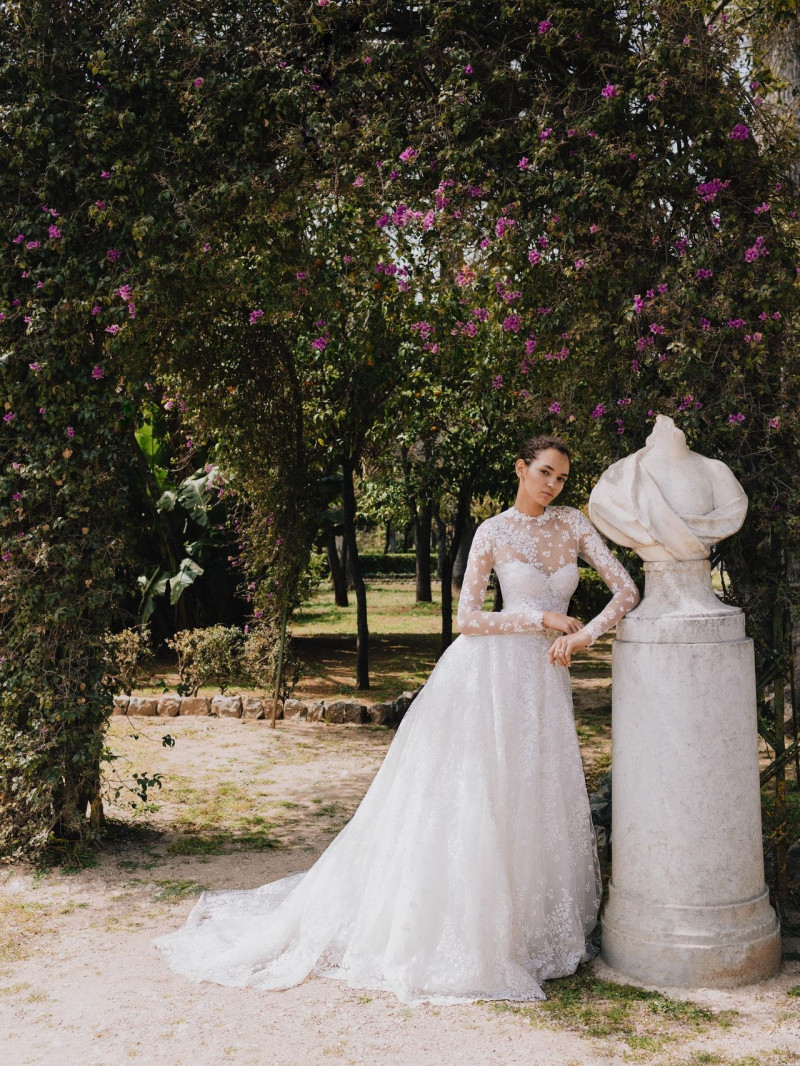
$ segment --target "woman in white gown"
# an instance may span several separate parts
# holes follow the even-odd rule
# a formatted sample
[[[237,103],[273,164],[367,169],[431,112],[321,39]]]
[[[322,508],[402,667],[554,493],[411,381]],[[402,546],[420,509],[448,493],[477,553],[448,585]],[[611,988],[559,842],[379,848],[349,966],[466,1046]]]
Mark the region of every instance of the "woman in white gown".
[[[596,923],[601,892],[596,847],[574,723],[568,667],[573,651],[591,644],[639,601],[634,583],[580,510],[551,506],[570,470],[567,447],[557,438],[535,438],[524,445],[515,466],[520,485],[514,506],[480,524],[472,544],[458,608],[460,635],[440,659],[400,725],[383,762],[353,817],[310,869],[251,890],[204,892],[182,928],[155,941],[172,969],[194,980],[268,989],[290,988],[312,974],[345,980],[353,988],[390,990],[406,1004],[470,1002],[479,999],[534,1000],[544,998],[541,981],[572,973],[585,955],[585,939]],[[585,626],[565,614],[578,582],[578,555],[599,570],[614,595],[605,609]],[[482,610],[492,567],[500,580],[504,604],[500,613]]]

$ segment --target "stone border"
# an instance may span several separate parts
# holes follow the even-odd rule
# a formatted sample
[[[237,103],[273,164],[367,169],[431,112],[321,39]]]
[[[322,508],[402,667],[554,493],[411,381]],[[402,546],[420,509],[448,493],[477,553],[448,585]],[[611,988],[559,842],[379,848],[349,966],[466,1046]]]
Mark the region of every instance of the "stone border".
[[[186,697],[166,694],[159,697],[115,696],[113,715],[154,717],[201,716],[229,717],[255,720],[264,719],[271,714],[271,700],[240,696]],[[337,723],[374,724],[396,729],[421,688],[404,692],[395,700],[368,705],[354,700],[308,701],[288,698],[279,705],[277,718]]]

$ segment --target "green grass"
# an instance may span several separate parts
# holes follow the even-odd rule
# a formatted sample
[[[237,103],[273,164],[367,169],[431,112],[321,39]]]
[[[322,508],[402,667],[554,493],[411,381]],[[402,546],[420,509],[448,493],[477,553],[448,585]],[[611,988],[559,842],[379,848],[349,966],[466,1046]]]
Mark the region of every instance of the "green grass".
[[[158,901],[173,903],[177,903],[192,895],[198,894],[204,890],[203,886],[192,880],[158,880],[153,883],[160,887],[156,897]]]
[[[676,999],[632,985],[617,984],[596,978],[587,967],[581,967],[574,976],[545,982],[544,989],[548,999],[533,1006],[520,1006],[509,1003],[491,1004],[494,1010],[509,1012],[526,1018],[533,1024],[543,1024],[556,1029],[566,1029],[596,1038],[616,1038],[625,1042],[632,1051],[647,1056],[658,1051],[671,1041],[688,1038],[707,1031],[712,1026],[726,1028],[731,1025],[736,1012],[715,1012],[689,1001]]]

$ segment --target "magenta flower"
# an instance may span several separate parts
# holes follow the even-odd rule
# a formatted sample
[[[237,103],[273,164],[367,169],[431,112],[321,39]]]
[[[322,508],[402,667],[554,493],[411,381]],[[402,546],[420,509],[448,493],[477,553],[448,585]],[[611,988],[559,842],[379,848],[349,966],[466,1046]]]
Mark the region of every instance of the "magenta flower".
[[[367,55],[366,54],[363,58],[363,60],[364,64],[368,66],[371,64],[372,60],[371,56]]]
[[[589,227],[589,233],[593,235],[597,233],[600,227],[596,224],[591,224]]]
[[[20,244],[25,240],[25,234],[20,233],[14,238],[11,243]]]
[[[549,137],[552,132],[552,128],[549,127],[542,130],[540,134],[540,140],[544,141]]]
[[[606,99],[610,99],[618,95],[619,95],[619,86],[608,82],[601,91],[601,95]]]
[[[553,402],[549,408],[550,413],[557,414],[561,412],[561,406],[559,402]]]
[[[746,417],[744,413],[738,412],[739,413],[730,414],[728,417],[728,422],[731,423],[736,424],[740,423],[744,421]]]
[[[469,63],[465,65],[464,69],[464,73],[467,75],[471,75],[473,72],[473,67]]]
[[[38,248],[42,245],[40,241],[33,240],[27,242],[25,246],[27,250],[33,250]]]
[[[747,125],[739,123],[734,126],[730,133],[730,139],[744,140],[748,138],[750,134],[750,129]]]
[[[431,335],[434,331],[434,326],[425,320],[422,320],[410,326],[411,331],[419,333],[421,338],[425,339]]]
[[[580,258],[575,260],[574,265],[574,269],[578,271],[584,267],[585,263],[583,259]]]
[[[359,188],[363,185],[365,180],[363,175],[358,175],[351,184],[355,188]]]
[[[311,346],[314,350],[323,351],[326,347],[328,343],[328,338],[321,336],[316,338],[312,341]]]
[[[513,229],[516,225],[516,221],[513,219],[502,215],[497,221],[495,227],[495,232],[498,237],[502,237],[509,230]]]
[[[768,423],[769,427],[778,431],[781,427],[780,417],[776,417],[769,420]]]
[[[3,417],[3,422],[9,423],[14,420],[15,416],[14,411],[7,411]]]
[[[536,265],[541,261],[541,256],[539,252],[535,249],[531,249],[528,253],[527,259],[531,265]]]
[[[687,238],[678,238],[674,243],[675,248],[680,256],[685,256],[688,247],[690,242]]]
[[[198,88],[202,87],[204,83],[204,79],[201,77],[196,77],[193,82],[194,87]]]
[[[120,330],[120,326],[117,324],[112,324],[106,327],[105,332],[106,332],[112,335],[116,335]]]
[[[552,21],[548,18],[547,18],[539,22],[538,27],[538,35],[543,36],[550,31],[553,25]]]
[[[519,170],[524,170],[528,168],[529,162],[528,158],[523,156],[520,159],[517,165]]]
[[[591,413],[591,417],[597,419],[601,418],[606,412],[606,407],[602,404],[598,404]]]
[[[383,214],[376,219],[376,224],[377,228],[382,228],[389,224],[390,220],[390,216],[387,214]]]
[[[731,318],[727,320],[727,327],[734,329],[742,328],[746,326],[746,321],[742,318]]]
[[[696,271],[696,275],[695,275],[698,280],[705,280],[711,278],[713,275],[713,270],[706,268],[701,268]]]
[[[115,291],[115,295],[126,301],[130,301],[132,294],[132,287],[128,284],[122,285]]]
[[[531,333],[525,342],[525,350],[528,357],[532,356],[537,346],[536,334]]]
[[[723,180],[719,178],[715,178],[706,183],[700,183],[697,187],[697,192],[701,199],[707,202],[712,202],[720,192],[728,188],[730,184],[730,179]]]
[[[478,307],[472,310],[472,314],[478,321],[483,322],[487,321],[489,317],[489,313],[486,309]]]
[[[418,150],[412,147],[408,147],[402,152],[401,152],[399,157],[402,162],[411,162],[416,159],[419,154]]]
[[[264,311],[260,309],[256,309],[251,311],[249,317],[249,321],[251,325],[256,324],[260,318],[264,316]]]
[[[665,328],[663,325],[653,322],[649,327],[651,333],[655,335],[660,335],[665,333]]]
[[[90,313],[94,316],[95,316],[100,313],[101,313],[101,307],[97,305],[96,305],[92,308]]]
[[[517,333],[521,327],[522,323],[522,317],[516,313],[511,313],[503,320],[503,330],[506,332],[512,332]]]
[[[699,322],[700,328],[704,331],[710,330],[711,324],[709,320],[704,317],[700,317]]]
[[[43,368],[42,364],[37,361],[29,364],[29,369],[35,373],[40,373]]]
[[[492,381],[492,387],[495,389],[499,389],[503,387],[503,379],[502,375],[496,375]]]
[[[103,179],[107,179],[111,177],[111,176],[110,172],[103,170],[99,176]]]
[[[92,378],[95,380],[101,380],[104,376],[104,371],[102,367],[98,365],[95,365],[92,371]]]
[[[770,211],[771,205],[767,202],[762,202],[762,204],[754,208],[754,213],[757,215]]]
[[[110,262],[114,262],[118,261],[121,257],[121,252],[116,249],[112,248],[107,250],[107,258]]]
[[[59,227],[55,225],[50,225],[48,229],[48,234],[50,239],[57,239],[61,237],[62,233]]]
[[[769,255],[769,251],[765,246],[765,237],[760,236],[756,238],[754,245],[746,249],[744,256],[745,262],[753,262],[762,256]]]
[[[66,436],[70,439],[74,437],[75,433],[73,427],[69,426],[66,429]]]

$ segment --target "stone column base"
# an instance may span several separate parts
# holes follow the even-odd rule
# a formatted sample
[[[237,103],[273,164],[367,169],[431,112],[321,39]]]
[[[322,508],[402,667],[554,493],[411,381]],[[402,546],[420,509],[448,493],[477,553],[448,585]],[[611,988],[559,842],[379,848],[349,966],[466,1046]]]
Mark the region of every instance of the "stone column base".
[[[690,988],[732,988],[768,979],[779,971],[781,963],[780,929],[766,889],[756,898],[736,903],[706,906],[681,906],[661,904],[617,891],[612,882],[602,918],[602,956],[609,966],[627,976],[652,984]]]

